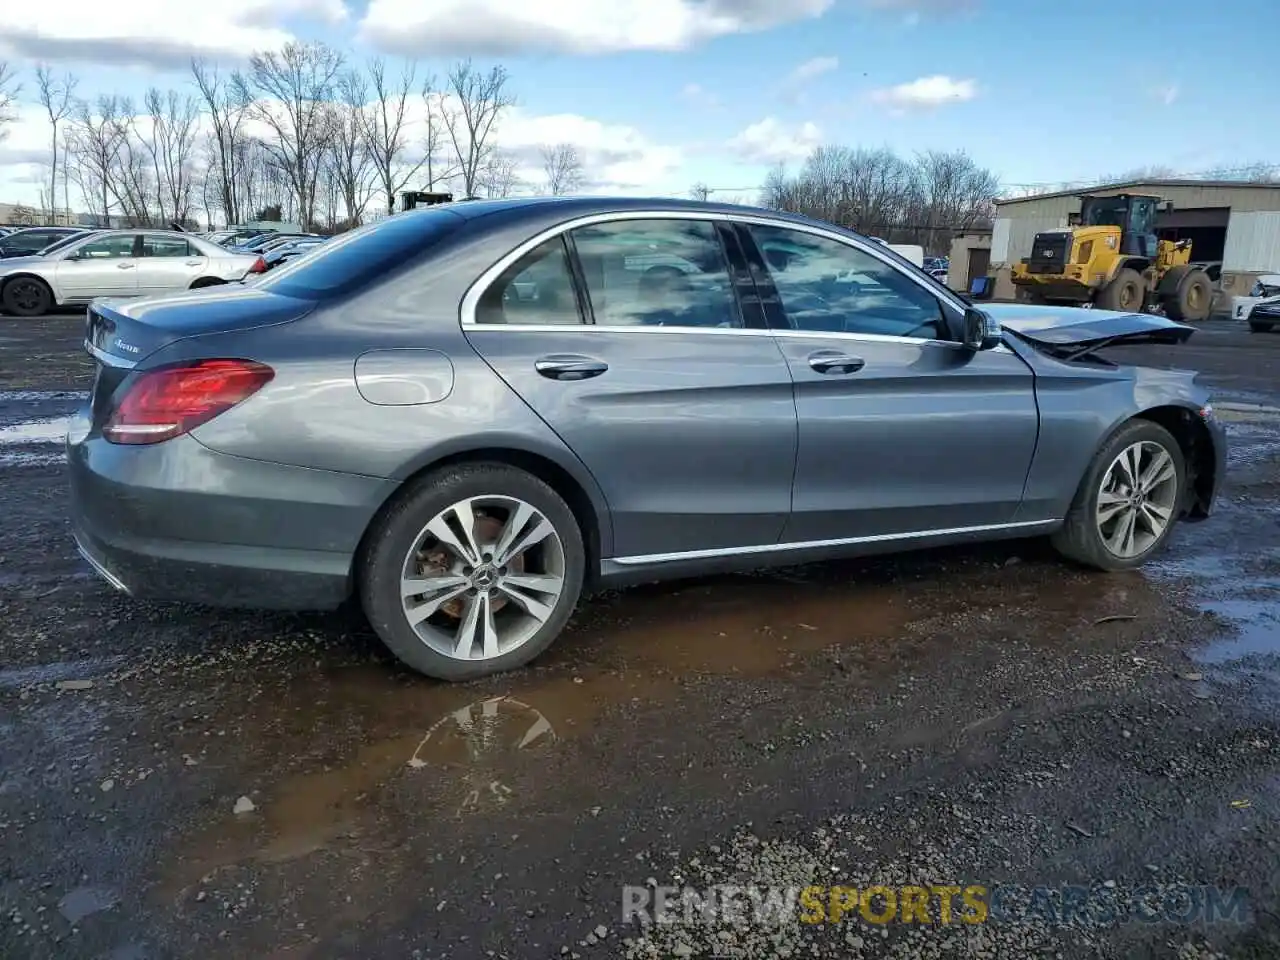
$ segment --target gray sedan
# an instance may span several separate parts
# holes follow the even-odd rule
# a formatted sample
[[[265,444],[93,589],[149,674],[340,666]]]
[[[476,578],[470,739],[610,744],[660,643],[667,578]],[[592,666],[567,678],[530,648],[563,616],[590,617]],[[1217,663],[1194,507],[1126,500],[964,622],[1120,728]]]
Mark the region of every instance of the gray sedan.
[[[98,231],[35,256],[0,259],[0,303],[5,313],[23,317],[39,316],[56,307],[86,303],[98,297],[140,297],[243,280],[247,274],[264,272],[266,266],[257,255],[238,255],[199,237],[173,231],[128,230]]]
[[[457,681],[523,665],[553,643],[585,590],[722,571],[972,541],[1047,535],[1066,558],[1105,571],[1135,568],[1161,548],[1176,521],[1207,518],[1225,471],[1225,434],[1194,374],[1117,365],[1097,353],[1115,342],[1182,342],[1193,329],[1156,316],[1002,304],[977,309],[884,246],[831,225],[763,210],[679,201],[573,199],[479,201],[408,212],[343,236],[242,288],[91,306],[85,347],[101,363],[93,395],[68,432],[75,537],[84,556],[112,585],[138,597],[291,608],[333,608],[354,594],[381,638],[409,666],[434,677]]]

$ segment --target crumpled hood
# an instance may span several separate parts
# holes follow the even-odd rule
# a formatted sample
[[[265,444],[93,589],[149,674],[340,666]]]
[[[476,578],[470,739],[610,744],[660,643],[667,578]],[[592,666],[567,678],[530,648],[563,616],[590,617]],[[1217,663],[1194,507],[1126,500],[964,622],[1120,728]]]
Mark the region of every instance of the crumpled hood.
[[[1084,308],[1014,304],[984,304],[981,309],[995,319],[1005,331],[1026,340],[1049,347],[1076,348],[1084,349],[1118,343],[1184,343],[1195,331],[1194,327],[1151,314],[1118,312]]]

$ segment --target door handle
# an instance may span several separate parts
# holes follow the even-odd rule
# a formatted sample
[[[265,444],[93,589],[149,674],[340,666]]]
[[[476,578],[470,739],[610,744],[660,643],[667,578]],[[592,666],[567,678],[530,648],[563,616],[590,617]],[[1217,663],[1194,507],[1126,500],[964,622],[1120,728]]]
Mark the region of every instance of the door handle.
[[[856,373],[865,366],[865,362],[862,358],[830,351],[823,351],[811,355],[808,359],[809,366],[818,373],[835,375]]]
[[[577,355],[551,355],[535,361],[535,370],[541,375],[550,379],[567,381],[588,379],[602,374],[608,370],[607,363],[593,358]]]
[[[122,262],[117,264],[117,268],[122,270],[127,269],[132,269],[137,265],[131,262]]]
[[[204,262],[201,260],[189,260],[185,262],[185,265],[191,267],[199,266]]]

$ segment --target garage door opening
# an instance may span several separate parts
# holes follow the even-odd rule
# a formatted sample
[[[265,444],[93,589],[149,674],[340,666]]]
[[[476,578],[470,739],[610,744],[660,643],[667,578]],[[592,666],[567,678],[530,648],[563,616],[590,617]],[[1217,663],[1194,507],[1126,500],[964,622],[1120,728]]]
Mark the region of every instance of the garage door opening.
[[[1175,209],[1157,217],[1156,228],[1160,240],[1190,240],[1192,244],[1192,260],[1197,262],[1222,261],[1224,254],[1227,228],[1230,217],[1230,208],[1199,208]]]

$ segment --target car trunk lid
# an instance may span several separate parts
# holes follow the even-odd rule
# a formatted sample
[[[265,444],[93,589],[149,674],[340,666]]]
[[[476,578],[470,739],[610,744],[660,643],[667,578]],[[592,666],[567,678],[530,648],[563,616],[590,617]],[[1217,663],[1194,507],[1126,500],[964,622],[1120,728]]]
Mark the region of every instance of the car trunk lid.
[[[95,423],[99,420],[111,397],[133,369],[161,349],[173,343],[193,336],[249,329],[300,319],[315,307],[311,302],[272,294],[254,288],[228,285],[207,288],[178,295],[139,300],[97,299],[87,309],[84,347],[99,363],[91,400]]]

